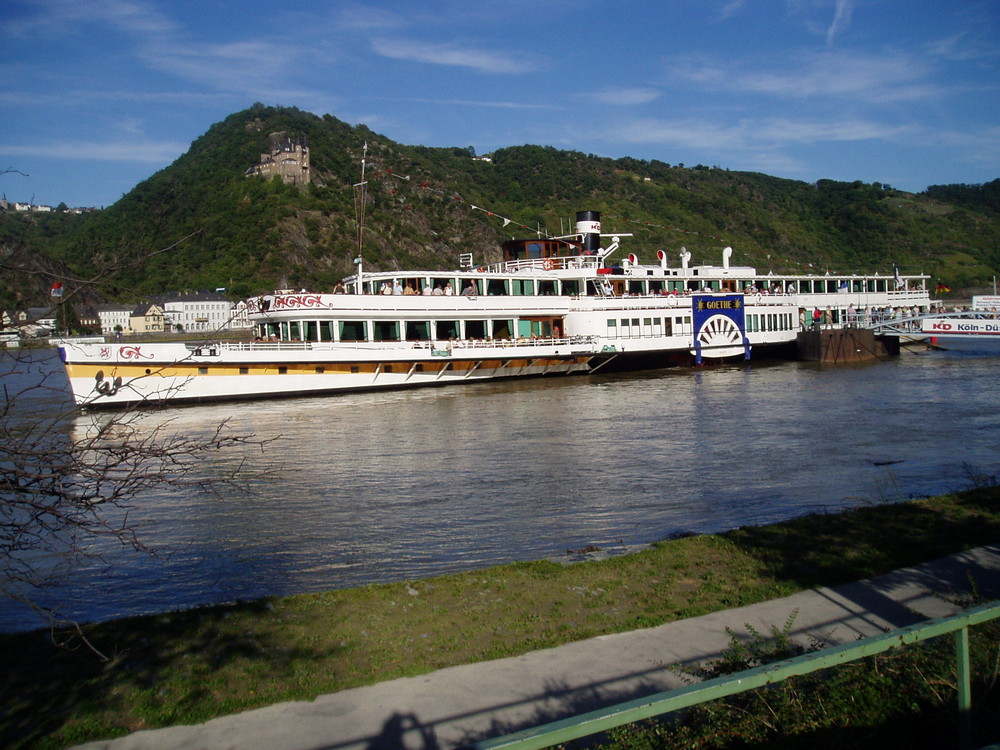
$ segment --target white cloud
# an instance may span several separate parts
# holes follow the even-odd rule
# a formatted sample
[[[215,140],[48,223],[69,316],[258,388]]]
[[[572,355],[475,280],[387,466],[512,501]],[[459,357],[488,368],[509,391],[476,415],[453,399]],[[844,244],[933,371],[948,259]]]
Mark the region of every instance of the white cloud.
[[[87,27],[94,25],[113,28],[130,33],[143,34],[166,33],[176,29],[176,24],[151,3],[140,0],[88,0],[84,3],[77,0],[37,0],[30,5],[35,12],[32,16],[16,19],[5,25],[8,32],[24,36],[30,35],[39,36],[62,35],[74,31],[83,33]]]
[[[661,96],[661,92],[650,88],[610,88],[584,95],[587,100],[617,106],[625,106],[643,104],[653,101]]]
[[[695,118],[671,120],[644,117],[615,127],[614,134],[622,140],[631,143],[654,143],[696,150],[716,150],[737,151],[781,148],[796,145],[813,145],[818,143],[874,140],[897,137],[905,132],[905,128],[887,126],[862,120],[818,121],[783,118],[744,119],[730,124]]]
[[[742,7],[745,4],[746,0],[730,0],[719,10],[719,17],[724,20],[729,18],[737,13]]]
[[[835,37],[847,29],[850,24],[853,10],[851,0],[837,0],[834,19],[828,28],[826,37],[828,45],[832,43]]]
[[[18,145],[0,142],[0,153],[16,157],[53,158],[62,160],[105,161],[143,163],[163,165],[171,162],[187,150],[190,144],[166,141],[137,141],[129,142],[119,139],[110,142],[64,141]]]
[[[179,44],[163,43],[150,46],[141,56],[146,63],[154,69],[198,83],[226,90],[257,91],[272,89],[284,80],[292,69],[298,53],[293,45],[285,46],[269,42],[243,41],[229,44]]]
[[[671,63],[671,76],[676,82],[694,85],[706,91],[762,94],[786,98],[829,97],[846,97],[880,103],[904,101],[919,101],[946,95],[946,89],[928,81],[931,71],[924,59],[903,53],[889,53],[882,55],[867,55],[852,51],[799,52],[796,58],[756,65],[750,61],[726,61],[709,59]]]
[[[562,110],[564,107],[548,104],[536,104],[505,101],[475,100],[443,99],[415,98],[408,98],[403,101],[431,104],[439,104],[459,106],[484,107],[506,109],[547,110]]]
[[[353,6],[342,9],[336,19],[337,24],[340,28],[361,31],[396,29],[404,27],[406,23],[403,17],[396,13],[382,9],[362,6]]]
[[[416,41],[384,38],[372,41],[372,49],[378,54],[388,58],[440,65],[469,68],[486,73],[523,73],[533,69],[534,65],[523,56],[491,51],[480,48],[459,46],[448,44],[434,44]]]

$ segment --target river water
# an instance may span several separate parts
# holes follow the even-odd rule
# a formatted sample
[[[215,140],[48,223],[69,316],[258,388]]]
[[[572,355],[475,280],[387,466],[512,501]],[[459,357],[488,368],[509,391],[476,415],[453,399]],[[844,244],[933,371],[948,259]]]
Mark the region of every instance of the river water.
[[[710,532],[858,505],[941,493],[970,486],[968,466],[996,473],[1000,465],[1000,395],[997,358],[932,351],[863,365],[830,367],[798,362],[503,382],[397,392],[168,409],[147,415],[144,430],[168,420],[167,432],[203,436],[225,418],[233,431],[270,441],[263,447],[221,453],[204,468],[205,480],[221,476],[242,460],[252,470],[271,469],[270,476],[249,475],[250,495],[225,488],[217,495],[160,491],[146,494],[129,514],[156,556],[98,543],[105,564],[81,563],[55,587],[35,596],[71,618],[95,620],[213,603],[414,578],[514,561],[557,556],[592,545],[612,550],[687,532]],[[70,402],[58,383],[61,367],[49,354],[37,354],[33,366],[0,369],[7,388],[47,373],[56,390],[34,401],[21,397],[29,412],[65,408]],[[0,632],[39,626],[25,607],[0,602]],[[80,414],[59,423],[73,440],[83,435],[94,417]]]

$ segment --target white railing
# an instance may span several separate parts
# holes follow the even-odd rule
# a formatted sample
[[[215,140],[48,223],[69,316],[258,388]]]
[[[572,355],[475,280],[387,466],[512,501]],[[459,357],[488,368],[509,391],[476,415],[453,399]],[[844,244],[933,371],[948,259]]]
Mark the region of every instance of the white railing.
[[[507,261],[485,267],[486,272],[499,273],[506,273],[528,271],[539,271],[565,269],[577,270],[586,269],[595,269],[600,267],[600,258],[596,256],[561,256],[548,258],[536,258]]]
[[[526,347],[533,348],[552,346],[585,345],[594,344],[599,338],[595,336],[573,336],[569,337],[520,337],[504,339],[477,339],[418,341],[344,342],[226,342],[213,346],[199,346],[199,351],[211,349],[224,349],[232,351],[304,351],[333,348],[365,351],[394,349],[411,350],[451,351],[455,349],[473,349]]]

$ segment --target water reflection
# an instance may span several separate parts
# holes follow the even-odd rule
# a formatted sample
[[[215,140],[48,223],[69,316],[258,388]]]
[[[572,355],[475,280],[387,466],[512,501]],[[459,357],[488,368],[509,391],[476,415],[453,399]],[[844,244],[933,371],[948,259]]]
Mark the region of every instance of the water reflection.
[[[951,490],[965,484],[962,462],[988,467],[999,464],[995,415],[1000,399],[994,387],[996,359],[911,354],[885,363],[833,368],[797,363],[472,385],[464,387],[162,410],[148,416],[150,429],[163,419],[182,434],[201,435],[225,419],[234,431],[273,440],[264,449],[214,455],[206,471],[220,475],[245,460],[251,466],[281,466],[278,476],[250,480],[251,495],[227,491],[217,498],[166,492],[145,497],[135,517],[162,556],[150,557],[113,550],[114,573],[85,569],[59,593],[75,617],[98,618],[218,601],[356,585],[560,554],[569,548],[643,543],[684,531],[710,531],[777,520],[820,509]],[[0,614],[0,629],[24,625],[18,613]]]

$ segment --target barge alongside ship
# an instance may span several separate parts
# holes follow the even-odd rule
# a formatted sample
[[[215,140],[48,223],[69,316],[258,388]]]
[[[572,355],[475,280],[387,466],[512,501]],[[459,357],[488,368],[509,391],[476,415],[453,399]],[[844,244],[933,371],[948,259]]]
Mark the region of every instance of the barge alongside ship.
[[[794,347],[797,333],[807,326],[843,326],[890,307],[926,312],[931,304],[925,276],[873,275],[777,275],[730,264],[732,249],[724,248],[721,266],[691,266],[689,253],[682,251],[676,268],[660,250],[658,264],[641,265],[633,254],[612,263],[624,234],[602,234],[599,213],[580,212],[572,236],[507,241],[501,263],[477,267],[467,255],[457,271],[359,272],[334,293],[276,292],[246,301],[256,338],[250,342],[62,344],[60,348],[76,401],[89,408],[151,402],[188,402],[316,395],[343,391],[453,384],[503,378],[591,373],[607,369],[638,369],[734,358],[750,359],[755,352]]]

